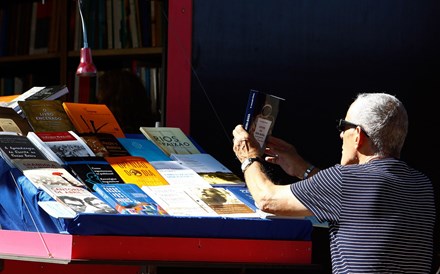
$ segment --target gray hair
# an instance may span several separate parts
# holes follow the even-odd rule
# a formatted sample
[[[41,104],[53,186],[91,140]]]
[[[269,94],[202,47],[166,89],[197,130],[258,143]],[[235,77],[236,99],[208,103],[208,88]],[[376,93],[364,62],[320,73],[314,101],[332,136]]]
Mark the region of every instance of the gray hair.
[[[350,108],[352,122],[361,126],[363,130],[367,133],[376,150],[376,155],[383,157],[390,157],[400,158],[400,154],[408,132],[408,116],[405,108],[401,101],[392,95],[384,93],[362,93],[357,95],[356,99],[353,103]]]

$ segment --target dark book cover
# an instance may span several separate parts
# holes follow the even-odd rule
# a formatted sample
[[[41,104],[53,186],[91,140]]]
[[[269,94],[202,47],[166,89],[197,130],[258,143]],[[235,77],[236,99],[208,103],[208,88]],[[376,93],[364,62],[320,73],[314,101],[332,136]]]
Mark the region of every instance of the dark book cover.
[[[67,165],[67,169],[75,176],[85,184],[86,184],[89,189],[92,190],[95,184],[123,184],[124,182],[121,178],[111,166],[104,158],[100,157],[71,157],[65,158],[65,162]]]
[[[3,158],[11,167],[15,167],[12,160],[19,159],[48,159],[44,155],[26,136],[10,134],[0,134],[0,153]]]
[[[62,105],[62,102],[58,100],[28,100],[24,101],[19,101],[18,103],[25,116],[32,128],[36,132],[56,132],[75,131],[75,128],[70,119],[67,115]]]
[[[255,90],[250,90],[244,119],[243,124],[244,128],[251,134],[256,138],[262,148],[264,148],[267,138],[272,132],[279,110],[280,101],[284,101],[284,99],[267,93]]]
[[[67,87],[65,86],[67,85],[60,85],[56,86],[47,86],[32,95],[25,99],[26,100],[53,100],[57,99],[61,97],[69,92]]]
[[[128,156],[131,154],[127,150],[118,140],[113,134],[107,133],[81,133],[79,134],[96,155],[102,157],[124,156]]]

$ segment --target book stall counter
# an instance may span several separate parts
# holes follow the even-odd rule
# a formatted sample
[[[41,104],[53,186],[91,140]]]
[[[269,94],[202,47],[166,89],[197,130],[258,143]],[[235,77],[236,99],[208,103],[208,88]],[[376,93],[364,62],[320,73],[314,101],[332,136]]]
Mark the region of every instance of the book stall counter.
[[[309,221],[300,219],[261,219],[206,217],[184,217],[108,214],[80,214],[72,219],[55,219],[39,208],[37,202],[52,199],[43,191],[38,189],[16,169],[11,169],[4,161],[0,159],[0,191],[2,198],[0,202],[0,261],[0,270],[1,274],[18,273],[95,273],[139,273],[139,266],[144,265],[214,265],[265,266],[283,266],[310,265],[312,256],[311,232],[313,227]]]

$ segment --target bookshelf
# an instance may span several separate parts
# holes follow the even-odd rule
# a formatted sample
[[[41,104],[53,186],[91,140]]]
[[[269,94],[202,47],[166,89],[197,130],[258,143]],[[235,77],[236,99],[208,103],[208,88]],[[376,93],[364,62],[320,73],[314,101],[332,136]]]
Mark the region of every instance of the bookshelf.
[[[65,84],[69,87],[70,95],[64,100],[74,101],[74,92],[81,92],[78,88],[78,78],[75,74],[79,61],[82,42],[82,35],[78,9],[76,0],[65,1],[61,0],[21,0],[17,1],[3,1],[0,5],[0,96],[23,92],[33,86],[40,86]],[[124,68],[135,71],[143,80],[148,92],[153,88],[158,96],[156,105],[162,107],[165,90],[165,62],[166,28],[167,0],[83,0],[82,9],[87,28],[88,45],[92,50],[93,61],[98,69],[98,74],[104,71]],[[114,36],[110,45],[109,32],[115,33],[113,25],[107,23],[109,19],[108,8],[113,8],[112,18],[117,4],[121,6],[122,13],[126,20],[121,20],[121,24],[126,26],[126,31],[120,31],[127,36],[125,44],[116,45]],[[45,29],[34,30],[39,27],[32,24],[32,14],[37,4],[51,7],[50,15],[52,16]],[[38,40],[39,34],[46,36],[50,40],[46,41],[48,48],[44,50],[33,50],[31,39],[33,31]],[[155,87],[151,86],[146,79],[151,72],[145,72],[150,69],[155,71],[157,83]],[[29,19],[19,21],[11,19],[18,14]],[[145,22],[141,25],[142,18],[149,21],[148,28]],[[131,39],[132,33],[136,33],[137,40]],[[11,31],[20,28],[21,32]],[[135,12],[126,12],[132,8]],[[161,108],[156,111],[163,113]],[[135,19],[130,19],[129,15]]]

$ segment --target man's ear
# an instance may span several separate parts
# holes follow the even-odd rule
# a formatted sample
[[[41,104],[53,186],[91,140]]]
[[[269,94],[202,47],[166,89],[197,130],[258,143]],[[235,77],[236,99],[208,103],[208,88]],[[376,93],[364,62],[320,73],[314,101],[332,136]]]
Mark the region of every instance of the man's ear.
[[[363,130],[362,130],[359,126],[355,128],[357,134],[355,140],[357,142],[358,146],[362,146],[365,142],[368,142],[368,138]]]

